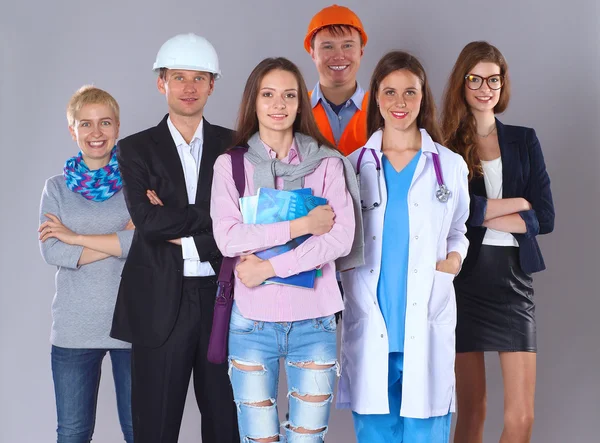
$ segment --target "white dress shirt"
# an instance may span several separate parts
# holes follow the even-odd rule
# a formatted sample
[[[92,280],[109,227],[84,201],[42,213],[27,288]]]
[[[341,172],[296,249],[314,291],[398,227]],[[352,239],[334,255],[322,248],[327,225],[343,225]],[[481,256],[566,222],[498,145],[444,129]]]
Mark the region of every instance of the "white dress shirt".
[[[197,190],[199,173],[203,147],[203,119],[200,123],[197,128],[190,144],[187,143],[181,134],[174,125],[169,116],[167,120],[168,127],[177,149],[183,169],[189,204],[194,204]],[[201,261],[196,246],[192,237],[185,237],[181,239],[182,252],[184,260],[183,275],[189,277],[202,277],[216,275],[210,263]]]

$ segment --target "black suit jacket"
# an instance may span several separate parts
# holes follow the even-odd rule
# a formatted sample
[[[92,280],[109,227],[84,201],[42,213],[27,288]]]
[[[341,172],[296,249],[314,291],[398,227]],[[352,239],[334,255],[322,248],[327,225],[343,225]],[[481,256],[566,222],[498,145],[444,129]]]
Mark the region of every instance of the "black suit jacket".
[[[166,240],[193,236],[201,261],[209,261],[217,274],[219,270],[222,258],[212,234],[212,222],[210,216],[210,196],[213,174],[213,166],[216,158],[230,146],[233,134],[231,130],[203,122],[203,149],[195,204],[189,204],[182,165],[165,117],[157,126],[128,137],[118,142],[117,155],[124,186],[123,190],[128,209],[136,228],[129,254],[124,266],[112,324],[111,336],[121,340],[149,347],[157,347],[163,344],[171,333],[179,311],[183,274],[183,257],[181,247]],[[155,190],[165,207],[152,205],[145,194],[148,189]]]
[[[524,272],[531,273],[546,269],[536,235],[550,233],[554,228],[555,213],[549,179],[539,141],[533,129],[524,127],[504,125],[496,119],[497,130],[502,162],[503,198],[524,197],[532,206],[532,210],[519,212],[526,225],[528,231],[523,234],[513,234],[519,245],[520,265]],[[486,230],[483,225],[487,202],[487,196],[483,177],[476,177],[470,181],[470,214],[467,224],[467,234],[470,244],[467,256],[461,272],[465,274],[475,265]]]

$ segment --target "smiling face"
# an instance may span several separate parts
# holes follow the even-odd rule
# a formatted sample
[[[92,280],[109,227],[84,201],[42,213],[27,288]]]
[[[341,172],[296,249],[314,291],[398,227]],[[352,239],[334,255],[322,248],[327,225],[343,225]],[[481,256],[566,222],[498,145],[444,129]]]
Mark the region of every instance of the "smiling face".
[[[201,71],[179,70],[168,70],[157,79],[157,86],[160,92],[166,96],[170,114],[174,114],[183,117],[201,117],[208,98],[212,93],[214,89],[214,81],[213,77],[210,73]]]
[[[68,128],[73,138],[77,143],[82,153],[83,158],[87,166],[92,170],[99,169],[109,163],[110,159],[111,149],[115,146],[119,131],[119,123],[113,109],[109,106],[105,104],[87,104],[80,109],[76,114],[74,124]]]
[[[416,75],[406,69],[402,69],[393,72],[386,76],[380,83],[377,96],[377,102],[379,106],[379,110],[385,122],[385,129],[394,129],[402,131],[414,130],[416,127],[417,118],[419,114],[423,97],[421,81]]]
[[[320,31],[315,35],[312,49],[311,50],[311,56],[318,70],[320,83],[327,87],[337,87],[349,85],[353,86],[356,82],[356,78],[363,52],[359,33],[356,29],[348,27],[348,32],[345,32],[340,35],[335,35],[328,29],[324,29]]]
[[[299,87],[297,79],[291,72],[279,69],[275,69],[267,73],[261,81],[256,102],[256,112],[259,124],[259,130],[261,134],[268,132],[282,132],[293,131],[293,125],[299,110]]]
[[[487,81],[480,82],[475,86],[471,85],[472,88],[480,85],[479,89],[474,90],[467,87],[468,78],[466,79],[464,88],[465,92],[465,98],[472,111],[479,112],[492,112],[500,99],[501,89],[494,90],[490,88]],[[479,62],[475,67],[468,72],[467,75],[473,75],[485,78],[500,74],[501,70],[497,64],[489,62]],[[474,80],[479,81],[476,77]]]

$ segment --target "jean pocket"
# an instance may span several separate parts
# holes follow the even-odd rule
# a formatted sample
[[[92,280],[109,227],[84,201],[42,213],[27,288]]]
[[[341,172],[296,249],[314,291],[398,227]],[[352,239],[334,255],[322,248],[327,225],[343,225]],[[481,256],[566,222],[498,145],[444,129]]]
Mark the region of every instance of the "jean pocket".
[[[335,333],[337,330],[337,324],[335,319],[335,315],[331,315],[329,316],[321,317],[318,319],[318,323],[320,326],[320,328],[326,332]]]
[[[232,309],[230,323],[230,332],[236,334],[249,334],[253,332],[256,328],[257,322],[246,318],[236,309]]]

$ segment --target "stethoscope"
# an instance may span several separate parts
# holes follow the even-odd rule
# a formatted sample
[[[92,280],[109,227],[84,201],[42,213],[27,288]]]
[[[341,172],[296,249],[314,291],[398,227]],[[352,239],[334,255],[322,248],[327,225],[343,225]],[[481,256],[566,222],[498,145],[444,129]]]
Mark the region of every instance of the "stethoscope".
[[[381,163],[374,149],[363,147],[358,157],[356,169],[357,177],[360,178],[360,173],[363,157],[366,151],[370,151],[375,161],[377,176],[378,195],[379,201],[367,206],[361,198],[361,206],[363,211],[367,211],[372,210],[380,206],[382,200],[382,196],[380,180],[381,170]],[[438,188],[435,193],[436,198],[441,202],[444,203],[448,202],[451,192],[445,184],[443,178],[439,155],[436,153],[432,153],[432,157],[438,185]]]

